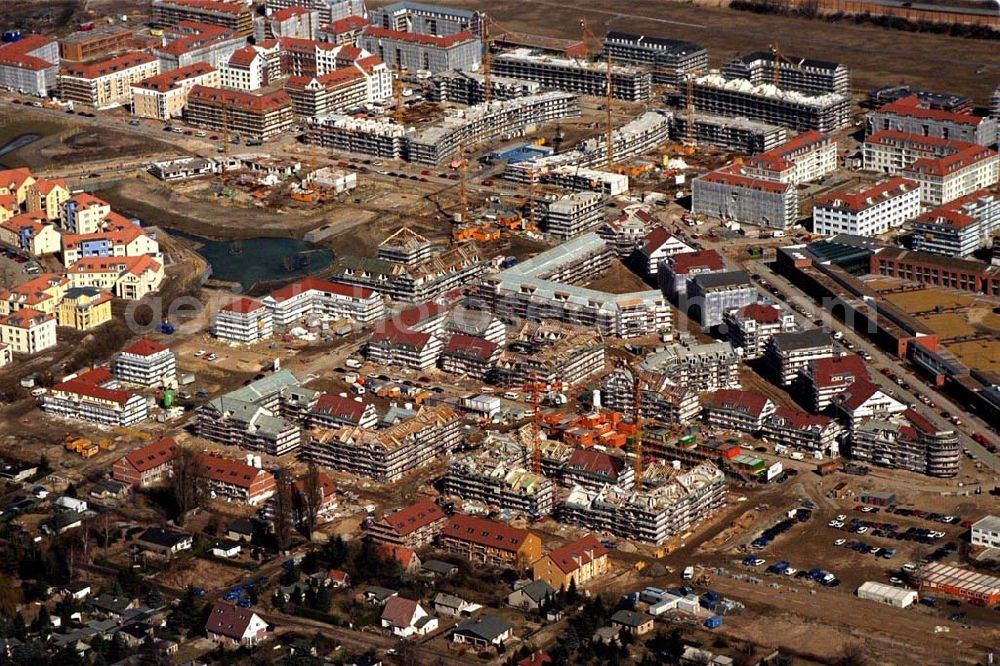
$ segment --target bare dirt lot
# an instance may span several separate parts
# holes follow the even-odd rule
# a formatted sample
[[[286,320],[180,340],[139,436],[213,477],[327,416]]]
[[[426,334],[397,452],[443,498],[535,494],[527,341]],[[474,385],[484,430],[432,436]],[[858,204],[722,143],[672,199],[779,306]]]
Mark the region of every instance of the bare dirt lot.
[[[72,117],[67,114],[65,122],[61,119],[28,120],[20,117],[17,106],[6,107],[0,120],[0,148],[9,142],[28,135],[37,135],[36,139],[0,157],[0,163],[9,167],[26,166],[35,169],[50,168],[54,165],[78,165],[104,159],[111,155],[123,158],[157,154],[171,148],[153,138],[92,126],[82,126],[72,122]]]
[[[971,95],[981,104],[985,104],[996,84],[996,73],[1000,65],[1000,52],[995,41],[954,38],[942,35],[907,33],[870,26],[767,15],[757,15],[699,4],[640,0],[613,6],[593,0],[575,3],[564,0],[517,0],[488,6],[491,16],[508,29],[566,38],[580,38],[580,16],[586,16],[594,33],[600,36],[607,28],[698,42],[709,49],[711,67],[719,67],[728,59],[740,53],[766,49],[777,39],[786,54],[843,62],[852,69],[854,87],[863,91],[878,85],[906,83],[935,90],[941,89]],[[485,5],[474,0],[442,0],[441,4],[481,10]],[[373,5],[388,4],[388,0],[377,0]],[[941,72],[947,72],[947,81],[941,79]]]

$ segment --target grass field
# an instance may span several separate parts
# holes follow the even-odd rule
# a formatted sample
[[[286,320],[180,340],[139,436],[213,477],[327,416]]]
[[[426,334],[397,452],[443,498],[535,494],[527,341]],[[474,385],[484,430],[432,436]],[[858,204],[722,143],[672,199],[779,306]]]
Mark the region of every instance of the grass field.
[[[989,340],[987,341],[971,341],[945,345],[948,349],[968,367],[979,370],[1000,373],[1000,340]]]
[[[906,83],[931,89],[972,95],[979,104],[985,104],[996,85],[1000,67],[1000,49],[995,41],[977,40],[920,33],[912,33],[844,22],[837,23],[772,15],[757,15],[713,6],[657,0],[634,0],[628,3],[609,3],[596,0],[516,0],[488,4],[474,0],[437,0],[440,4],[486,11],[502,26],[510,30],[536,33],[565,38],[581,37],[580,18],[586,17],[593,33],[600,37],[609,29],[694,41],[709,49],[711,67],[716,68],[735,55],[768,48],[776,39],[785,54],[842,62],[851,68],[854,89],[866,90],[877,85]],[[369,5],[388,5],[391,0],[376,0]]]
[[[939,307],[947,309],[969,306],[975,300],[971,297],[936,289],[930,288],[924,290],[891,294],[885,296],[888,301],[910,313],[927,312]]]
[[[974,328],[969,324],[964,313],[942,313],[944,314],[925,315],[921,317],[922,321],[943,338],[952,338],[966,335],[970,335],[976,332]]]

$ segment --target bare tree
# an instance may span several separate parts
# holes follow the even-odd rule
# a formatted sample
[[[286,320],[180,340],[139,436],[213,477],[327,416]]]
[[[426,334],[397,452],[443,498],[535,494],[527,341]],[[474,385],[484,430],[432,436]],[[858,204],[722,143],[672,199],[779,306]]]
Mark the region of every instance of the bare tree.
[[[282,469],[277,481],[277,491],[275,496],[274,507],[273,528],[277,547],[283,551],[288,549],[292,540],[293,518],[293,483],[288,469]]]
[[[306,473],[300,483],[300,495],[303,529],[307,538],[311,539],[317,525],[319,513],[324,497],[324,491],[319,469],[314,462],[310,462]]]
[[[864,646],[858,643],[852,643],[846,645],[834,662],[838,666],[871,666],[872,662]]]
[[[202,497],[202,479],[198,454],[189,448],[179,447],[177,455],[174,461],[171,483],[174,499],[176,503],[179,515],[177,519],[178,524],[182,524],[186,514],[200,505]]]

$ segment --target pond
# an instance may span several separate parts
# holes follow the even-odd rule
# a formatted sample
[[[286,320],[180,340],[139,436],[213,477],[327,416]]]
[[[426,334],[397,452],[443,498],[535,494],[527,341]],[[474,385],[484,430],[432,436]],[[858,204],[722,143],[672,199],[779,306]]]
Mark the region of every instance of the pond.
[[[42,135],[35,133],[28,133],[17,136],[0,147],[0,158],[16,151],[40,139]],[[20,165],[8,165],[5,161],[0,161],[0,167],[7,168],[14,168]]]
[[[254,238],[237,241],[215,241],[171,230],[169,233],[187,238],[199,244],[197,250],[208,262],[212,268],[211,277],[215,280],[240,283],[245,290],[250,290],[255,284],[283,282],[319,272],[331,264],[335,256],[330,249],[297,239],[281,238]]]

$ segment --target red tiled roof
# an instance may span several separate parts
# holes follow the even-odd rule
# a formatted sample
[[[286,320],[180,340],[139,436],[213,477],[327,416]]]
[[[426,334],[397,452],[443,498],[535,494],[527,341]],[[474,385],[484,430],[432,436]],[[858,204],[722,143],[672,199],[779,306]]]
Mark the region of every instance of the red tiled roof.
[[[993,192],[986,188],[951,201],[937,208],[926,212],[920,215],[915,219],[915,223],[936,224],[959,229],[964,228],[977,222],[976,218],[964,212],[964,207],[988,196],[1000,197],[1000,192]]]
[[[224,106],[248,112],[263,112],[274,111],[292,104],[287,93],[280,90],[258,95],[247,92],[197,85],[191,88],[188,98],[189,103],[196,102]]]
[[[925,434],[935,434],[942,430],[923,415],[911,408],[906,410],[902,416],[908,421],[919,431]]]
[[[845,390],[840,396],[839,404],[849,410],[854,410],[859,408],[869,399],[882,389],[867,379],[858,379]]]
[[[747,160],[747,164],[778,170],[783,170],[793,167],[793,158],[807,149],[830,142],[827,134],[813,130],[809,130],[793,138],[781,145],[769,151],[763,152],[751,157]]]
[[[88,79],[94,79],[135,67],[156,62],[157,58],[144,52],[133,52],[91,64],[73,64],[65,66],[60,75]]]
[[[259,310],[265,307],[261,302],[248,297],[242,297],[222,307],[222,311],[246,314]]]
[[[828,192],[814,198],[815,205],[847,210],[856,213],[905,193],[919,189],[919,184],[914,181],[900,177],[894,177],[868,188],[852,194],[836,191]]]
[[[647,255],[651,254],[673,237],[673,234],[663,226],[657,226],[646,235],[643,250]]]
[[[297,5],[293,5],[288,7],[276,10],[268,17],[271,19],[277,21],[282,22],[295,17],[304,16],[311,13],[311,9]]]
[[[29,329],[34,325],[47,322],[55,318],[54,314],[45,313],[29,308],[21,308],[15,312],[0,318],[0,324],[25,329]]]
[[[50,36],[35,34],[30,34],[24,36],[16,42],[0,45],[0,64],[25,69],[38,71],[50,68],[58,65],[58,61],[49,62],[30,53],[56,41]]]
[[[711,407],[743,411],[755,416],[761,416],[770,401],[767,397],[757,392],[733,389],[721,389],[712,394],[710,405]]]
[[[369,26],[364,29],[363,34],[378,39],[383,39],[415,43],[443,48],[447,48],[463,42],[471,41],[473,37],[468,31],[462,31],[446,36],[438,36],[392,30],[375,26]]]
[[[203,76],[215,71],[214,67],[206,63],[200,62],[163,73],[143,80],[133,85],[134,88],[139,88],[162,92],[177,88],[182,81],[193,78]]]
[[[81,258],[69,268],[66,272],[79,273],[128,272],[135,275],[139,275],[148,270],[158,271],[161,265],[149,255],[131,257],[89,257]]]
[[[332,88],[338,85],[343,84],[364,78],[364,74],[356,68],[345,67],[317,77],[307,76],[292,76],[287,79],[285,85],[285,89],[303,89],[313,81],[316,81],[327,88]]]
[[[453,334],[449,340],[445,350],[446,353],[458,353],[475,356],[483,360],[488,359],[497,350],[497,345],[490,341],[477,337],[461,334]]]
[[[122,390],[106,388],[102,385],[112,380],[110,372],[105,368],[95,368],[79,375],[72,379],[55,385],[52,390],[64,392],[116,403],[120,406],[125,404],[132,397],[132,393]]]
[[[243,40],[242,36],[234,31],[218,25],[193,21],[181,21],[171,32],[172,39],[166,44],[155,48],[155,52],[178,56],[218,43],[231,40]]]
[[[543,652],[533,652],[532,654],[518,661],[518,666],[547,666],[552,663],[552,658]]]
[[[35,181],[35,187],[41,195],[45,196],[52,192],[56,187],[60,187],[63,189],[67,189],[66,182],[63,178],[54,178],[50,179],[42,178]]]
[[[743,319],[752,320],[762,324],[772,324],[780,321],[781,313],[779,308],[772,305],[768,305],[759,303],[755,303],[744,306],[738,312]]]
[[[271,298],[279,302],[308,291],[313,290],[352,298],[363,299],[371,298],[375,292],[370,289],[348,285],[343,283],[326,281],[318,278],[309,277],[272,292]]]
[[[23,167],[17,168],[0,170],[0,187],[15,189],[20,188],[26,180],[33,177],[30,169]]]
[[[930,120],[946,121],[959,124],[978,126],[984,119],[971,114],[951,112],[938,109],[927,108],[922,105],[918,97],[913,94],[880,107],[877,113],[889,113],[897,115]]]
[[[237,15],[245,12],[249,12],[249,8],[244,4],[227,0],[163,0],[163,4],[194,9],[198,9],[211,11],[215,11]]]
[[[369,24],[369,21],[363,17],[353,14],[332,22],[323,31],[332,34],[339,34],[361,28]]]
[[[432,335],[428,333],[417,332],[399,325],[390,320],[389,322],[381,322],[371,334],[369,338],[370,342],[384,342],[393,345],[407,346],[416,349],[423,349],[431,339]]]
[[[703,271],[720,271],[725,269],[722,257],[713,249],[699,251],[680,253],[673,256],[670,260],[671,271],[675,274],[686,274],[696,269]]]
[[[903,170],[908,173],[915,173],[928,174],[942,177],[982,161],[996,157],[997,153],[989,148],[973,144],[968,147],[950,155],[938,158],[920,158]]]
[[[171,461],[177,456],[179,448],[175,440],[169,437],[165,437],[138,449],[132,451],[124,456],[128,463],[139,472],[144,472]]]
[[[935,137],[918,135],[895,130],[884,130],[872,134],[865,139],[865,143],[881,145],[904,145],[927,148],[938,147],[949,147],[956,151],[976,144]]]
[[[832,420],[828,417],[820,415],[816,415],[792,408],[784,406],[777,406],[774,416],[782,421],[786,427],[802,430],[810,429],[816,427],[823,429],[829,426]]]
[[[109,203],[93,195],[84,192],[73,195],[68,201],[75,203],[79,207],[103,206],[110,207]]]
[[[198,471],[200,475],[208,479],[233,485],[249,490],[251,484],[260,478],[272,477],[270,472],[248,465],[243,462],[212,455],[200,455],[198,459]]]
[[[123,349],[123,353],[141,356],[150,356],[170,349],[165,345],[154,341],[146,337],[142,337],[138,341]]]
[[[707,173],[699,177],[702,181],[723,184],[773,193],[783,193],[789,190],[790,184],[756,178],[745,175],[740,165],[734,164]]]
[[[119,215],[110,213],[105,220],[113,223],[125,223],[106,231],[100,231],[88,234],[63,234],[62,241],[64,249],[74,248],[81,243],[89,240],[102,239],[110,240],[115,245],[125,245],[146,234],[140,227],[130,223]],[[112,218],[114,214],[119,219]]]
[[[233,52],[228,62],[228,66],[243,67],[249,67],[259,55],[253,46],[245,46]]]
[[[241,608],[228,602],[218,601],[214,606],[211,611],[205,627],[207,633],[225,636],[232,639],[241,640],[248,629],[255,615],[254,611],[248,608]]]
[[[0,292],[0,300],[6,300],[17,299],[19,303],[32,305],[53,297],[45,292],[55,286],[64,286],[68,284],[68,279],[57,274],[47,273],[35,277],[10,289]]]
[[[858,355],[850,354],[843,356],[836,356],[818,359],[811,362],[811,372],[813,385],[818,388],[844,385],[849,377],[851,382],[861,379],[868,379],[869,375],[864,361]]]
[[[317,414],[328,415],[348,421],[352,423],[357,424],[361,419],[364,413],[366,405],[351,398],[330,393],[323,393],[318,398],[315,406],[312,411]]]
[[[379,619],[389,623],[391,627],[403,629],[410,626],[412,622],[418,606],[416,601],[397,596],[389,597],[384,606]]]
[[[456,514],[450,518],[442,531],[442,536],[507,551],[518,551],[531,534],[529,531],[511,527],[505,524],[469,515]]]
[[[417,530],[446,517],[444,513],[438,505],[430,501],[424,501],[413,504],[399,511],[383,516],[382,521],[388,524],[398,536],[405,537]]]
[[[565,463],[565,467],[570,470],[575,470],[606,475],[610,479],[616,479],[624,467],[624,459],[612,455],[598,449],[581,447],[574,450]]]
[[[380,552],[383,556],[396,561],[405,569],[409,568],[413,563],[416,554],[414,550],[408,547],[384,543],[381,543],[378,548]]]
[[[600,558],[609,552],[592,533],[582,538],[549,552],[547,556],[563,573],[570,574],[582,566]]]

